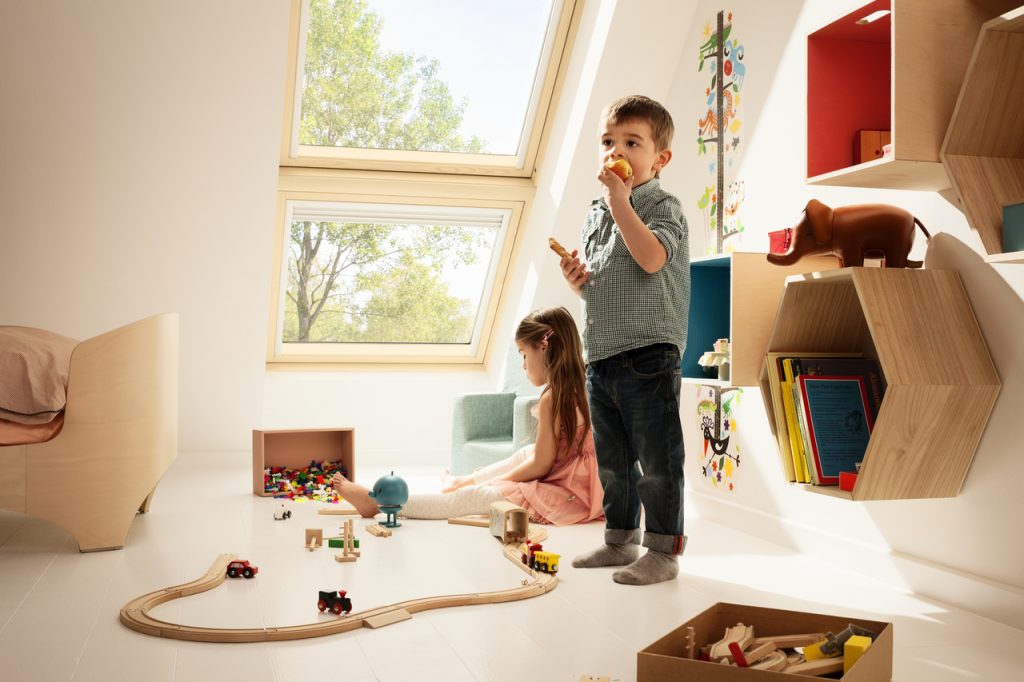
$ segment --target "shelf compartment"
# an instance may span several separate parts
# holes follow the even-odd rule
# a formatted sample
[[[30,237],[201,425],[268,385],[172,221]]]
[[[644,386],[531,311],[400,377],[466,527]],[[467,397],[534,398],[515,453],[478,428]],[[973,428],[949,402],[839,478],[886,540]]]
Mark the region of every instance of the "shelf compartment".
[[[938,154],[973,51],[977,32],[984,22],[1016,6],[1020,0],[1009,2],[998,0],[874,0],[808,35],[807,184],[814,184],[940,191],[951,185]],[[852,166],[854,134],[860,129],[891,130],[892,156]],[[877,10],[891,10],[891,14],[864,26],[856,21]]]
[[[957,272],[948,271],[871,268],[848,268],[789,279],[766,350],[790,352],[859,352],[878,361],[888,386],[852,495],[824,489],[814,491],[854,500],[877,500],[952,497],[959,493],[1000,389],[999,379]],[[772,411],[766,374],[762,373],[761,387],[767,410]]]
[[[1024,124],[1020,96],[1024,88],[1024,7],[1020,7],[986,23],[981,30],[952,115],[940,155],[970,226],[978,232],[986,252],[993,255],[1002,253],[1002,209],[1004,205],[1024,202]]]
[[[355,480],[354,447],[354,428],[322,428],[318,429],[299,429],[253,430],[253,461],[252,470],[253,494],[264,497],[274,496],[264,492],[264,469],[270,467],[284,467],[296,469],[308,466],[311,461],[340,461],[347,471],[349,480]]]
[[[779,266],[768,263],[765,253],[736,252],[729,254],[696,259],[690,263],[691,291],[687,341],[681,364],[684,382],[724,386],[756,386],[778,304],[784,290],[786,277],[816,271],[827,271],[838,267],[838,260],[832,256],[805,257],[792,266]],[[730,338],[730,379],[726,381],[706,377],[697,362],[703,353],[711,349],[718,338]]]

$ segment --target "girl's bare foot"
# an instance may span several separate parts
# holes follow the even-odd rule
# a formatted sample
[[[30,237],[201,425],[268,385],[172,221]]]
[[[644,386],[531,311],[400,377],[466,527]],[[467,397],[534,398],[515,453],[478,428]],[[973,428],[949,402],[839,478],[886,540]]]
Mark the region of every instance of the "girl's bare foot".
[[[370,497],[368,489],[349,480],[338,472],[331,479],[331,486],[346,500],[352,504],[363,518],[372,518],[380,511],[377,503]]]

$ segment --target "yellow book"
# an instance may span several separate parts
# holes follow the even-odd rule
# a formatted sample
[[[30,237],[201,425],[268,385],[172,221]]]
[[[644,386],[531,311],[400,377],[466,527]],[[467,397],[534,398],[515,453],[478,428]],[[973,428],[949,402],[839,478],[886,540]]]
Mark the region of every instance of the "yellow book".
[[[810,484],[811,480],[804,451],[802,435],[793,395],[792,386],[793,378],[791,361],[788,357],[782,360],[784,375],[781,388],[783,404],[786,414],[786,419],[797,482]]]
[[[765,357],[764,376],[768,385],[768,396],[770,400],[766,400],[766,410],[769,414],[769,422],[776,440],[781,464],[789,482],[798,481],[794,466],[794,462],[790,444],[790,439],[783,402],[781,380],[777,358],[780,354],[768,352]]]

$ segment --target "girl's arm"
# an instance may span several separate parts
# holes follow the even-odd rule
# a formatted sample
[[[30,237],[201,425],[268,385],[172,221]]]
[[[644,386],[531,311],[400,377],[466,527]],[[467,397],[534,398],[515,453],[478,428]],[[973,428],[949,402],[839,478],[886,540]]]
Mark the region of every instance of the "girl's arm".
[[[545,391],[540,398],[538,406],[538,417],[537,438],[532,455],[513,470],[492,480],[499,481],[526,482],[542,478],[550,472],[556,457],[557,442],[552,429],[553,411],[553,400],[550,391]]]

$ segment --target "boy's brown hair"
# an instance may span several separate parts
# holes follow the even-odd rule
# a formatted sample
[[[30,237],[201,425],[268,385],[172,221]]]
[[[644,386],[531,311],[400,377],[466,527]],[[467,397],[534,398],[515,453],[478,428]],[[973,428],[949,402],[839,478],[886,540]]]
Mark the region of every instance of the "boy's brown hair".
[[[603,113],[603,121],[616,125],[633,120],[640,120],[648,122],[652,129],[656,151],[670,149],[674,131],[674,126],[672,118],[668,111],[658,102],[645,96],[639,95],[631,95],[619,99],[607,106]]]

